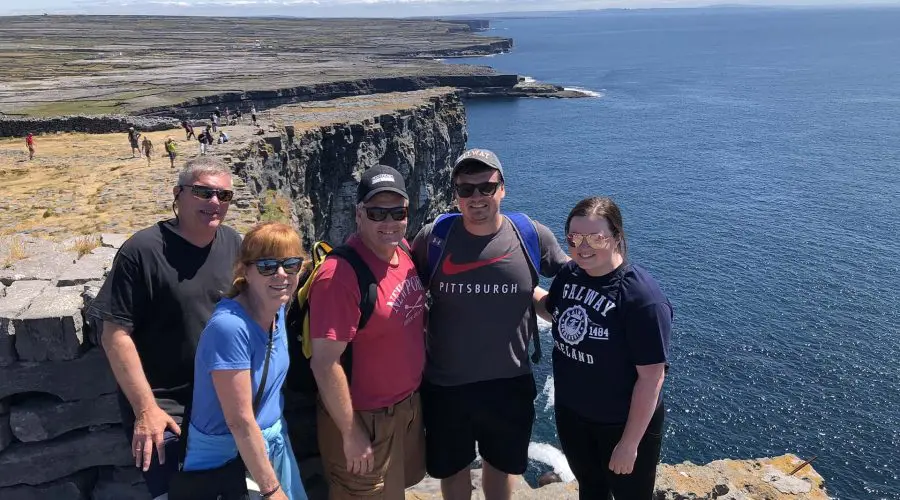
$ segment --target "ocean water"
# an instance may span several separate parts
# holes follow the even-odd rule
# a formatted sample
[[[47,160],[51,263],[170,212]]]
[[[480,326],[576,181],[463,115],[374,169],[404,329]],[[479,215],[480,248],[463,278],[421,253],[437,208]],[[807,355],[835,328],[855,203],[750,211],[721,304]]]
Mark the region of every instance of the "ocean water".
[[[705,9],[591,13],[538,19],[499,19],[488,34],[513,37],[516,49],[507,55],[450,62],[488,65],[541,80],[596,91],[601,97],[578,100],[504,99],[468,102],[469,145],[495,149],[507,169],[508,193],[505,208],[525,211],[561,236],[565,215],[580,198],[592,195],[612,195],[622,206],[631,259],[646,266],[659,280],[676,308],[671,370],[665,388],[668,409],[663,461],[671,462],[758,457],[792,452],[814,461],[832,495],[844,499],[900,499],[900,241],[900,9],[770,10]],[[552,385],[548,363],[537,368],[539,418],[534,434],[532,475],[548,468],[566,469],[552,422]]]

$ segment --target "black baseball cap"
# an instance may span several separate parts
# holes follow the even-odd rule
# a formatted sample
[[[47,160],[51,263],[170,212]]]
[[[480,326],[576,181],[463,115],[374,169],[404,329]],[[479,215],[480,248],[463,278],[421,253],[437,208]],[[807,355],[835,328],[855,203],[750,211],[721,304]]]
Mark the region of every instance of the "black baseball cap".
[[[367,201],[377,194],[384,192],[392,192],[400,195],[407,199],[409,199],[406,189],[404,178],[397,170],[391,167],[383,165],[377,165],[370,168],[362,175],[357,191],[357,203]]]
[[[454,165],[451,177],[455,179],[461,167],[465,164],[473,162],[480,163],[488,167],[497,170],[500,174],[502,180],[503,178],[503,168],[496,154],[489,150],[476,148],[468,150],[458,157]]]

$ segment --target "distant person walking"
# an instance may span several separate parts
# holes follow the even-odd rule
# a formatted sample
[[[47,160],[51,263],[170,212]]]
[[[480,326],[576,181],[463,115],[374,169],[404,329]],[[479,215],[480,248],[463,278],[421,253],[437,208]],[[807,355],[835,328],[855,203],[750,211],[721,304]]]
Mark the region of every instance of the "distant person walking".
[[[27,135],[25,140],[27,148],[29,152],[29,160],[32,160],[35,152],[34,139],[33,134],[29,132]]]
[[[139,145],[139,141],[141,134],[133,127],[129,127],[128,136],[129,143],[131,148],[132,158],[139,157],[141,153]]]
[[[174,164],[177,154],[177,144],[175,140],[170,136],[168,136],[164,144],[165,149],[169,157],[172,169],[176,166]]]
[[[186,140],[190,140],[192,137],[196,139],[196,136],[192,125],[189,121],[185,120],[182,120],[181,124],[185,131],[186,135]]]
[[[205,155],[207,151],[207,146],[212,144],[212,134],[208,125],[206,129],[197,137],[200,144],[200,154]]]
[[[148,168],[151,164],[151,158],[153,149],[153,145],[151,140],[148,136],[144,136],[141,146],[142,151],[147,160]]]
[[[251,115],[252,123],[253,125],[257,125],[257,111],[254,104],[254,106],[251,106]]]
[[[242,124],[242,112],[239,106],[236,110],[236,119],[238,124]]]
[[[215,132],[218,130],[219,122],[219,116],[215,113],[211,115],[212,131]]]

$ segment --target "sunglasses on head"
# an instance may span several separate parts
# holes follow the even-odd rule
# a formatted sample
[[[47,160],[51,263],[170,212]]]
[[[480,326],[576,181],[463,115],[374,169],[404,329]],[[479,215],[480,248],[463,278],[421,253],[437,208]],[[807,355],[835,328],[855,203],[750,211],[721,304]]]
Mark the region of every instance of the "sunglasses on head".
[[[249,262],[255,265],[260,275],[265,276],[271,276],[277,273],[279,267],[283,268],[286,274],[299,274],[305,259],[301,257],[289,257],[282,259],[271,259],[273,258],[260,259]]]
[[[368,219],[373,221],[380,222],[385,220],[389,214],[394,221],[401,221],[406,219],[408,215],[408,207],[395,207],[391,208],[371,207],[364,207]]]
[[[493,196],[496,192],[501,182],[491,181],[476,184],[468,183],[459,183],[455,184],[456,191],[459,197],[466,198],[473,196],[476,189],[484,196]]]
[[[585,240],[589,246],[594,249],[600,249],[604,247],[606,239],[611,237],[600,233],[590,233],[586,234],[582,233],[575,233],[574,232],[566,234],[566,239],[569,246],[574,247],[579,247]]]
[[[198,185],[179,185],[181,189],[190,188],[191,194],[199,199],[210,200],[215,195],[220,202],[230,202],[233,198],[234,194],[233,190],[211,188],[206,186]]]

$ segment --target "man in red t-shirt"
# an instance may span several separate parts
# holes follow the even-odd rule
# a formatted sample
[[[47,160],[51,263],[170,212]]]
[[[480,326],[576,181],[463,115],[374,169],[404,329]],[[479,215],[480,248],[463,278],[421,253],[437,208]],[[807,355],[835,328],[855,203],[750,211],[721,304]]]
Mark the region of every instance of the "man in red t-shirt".
[[[361,498],[391,500],[403,500],[405,488],[419,482],[425,475],[424,433],[418,391],[425,363],[425,293],[404,239],[408,221],[408,197],[402,175],[393,168],[377,165],[363,174],[357,193],[356,217],[357,231],[346,243],[371,270],[377,282],[377,296],[373,313],[363,328],[359,329],[361,293],[355,272],[349,261],[335,256],[327,258],[316,273],[309,296],[312,349],[311,366],[319,388],[318,439],[332,500]],[[342,363],[342,356],[352,347],[349,376]]]

